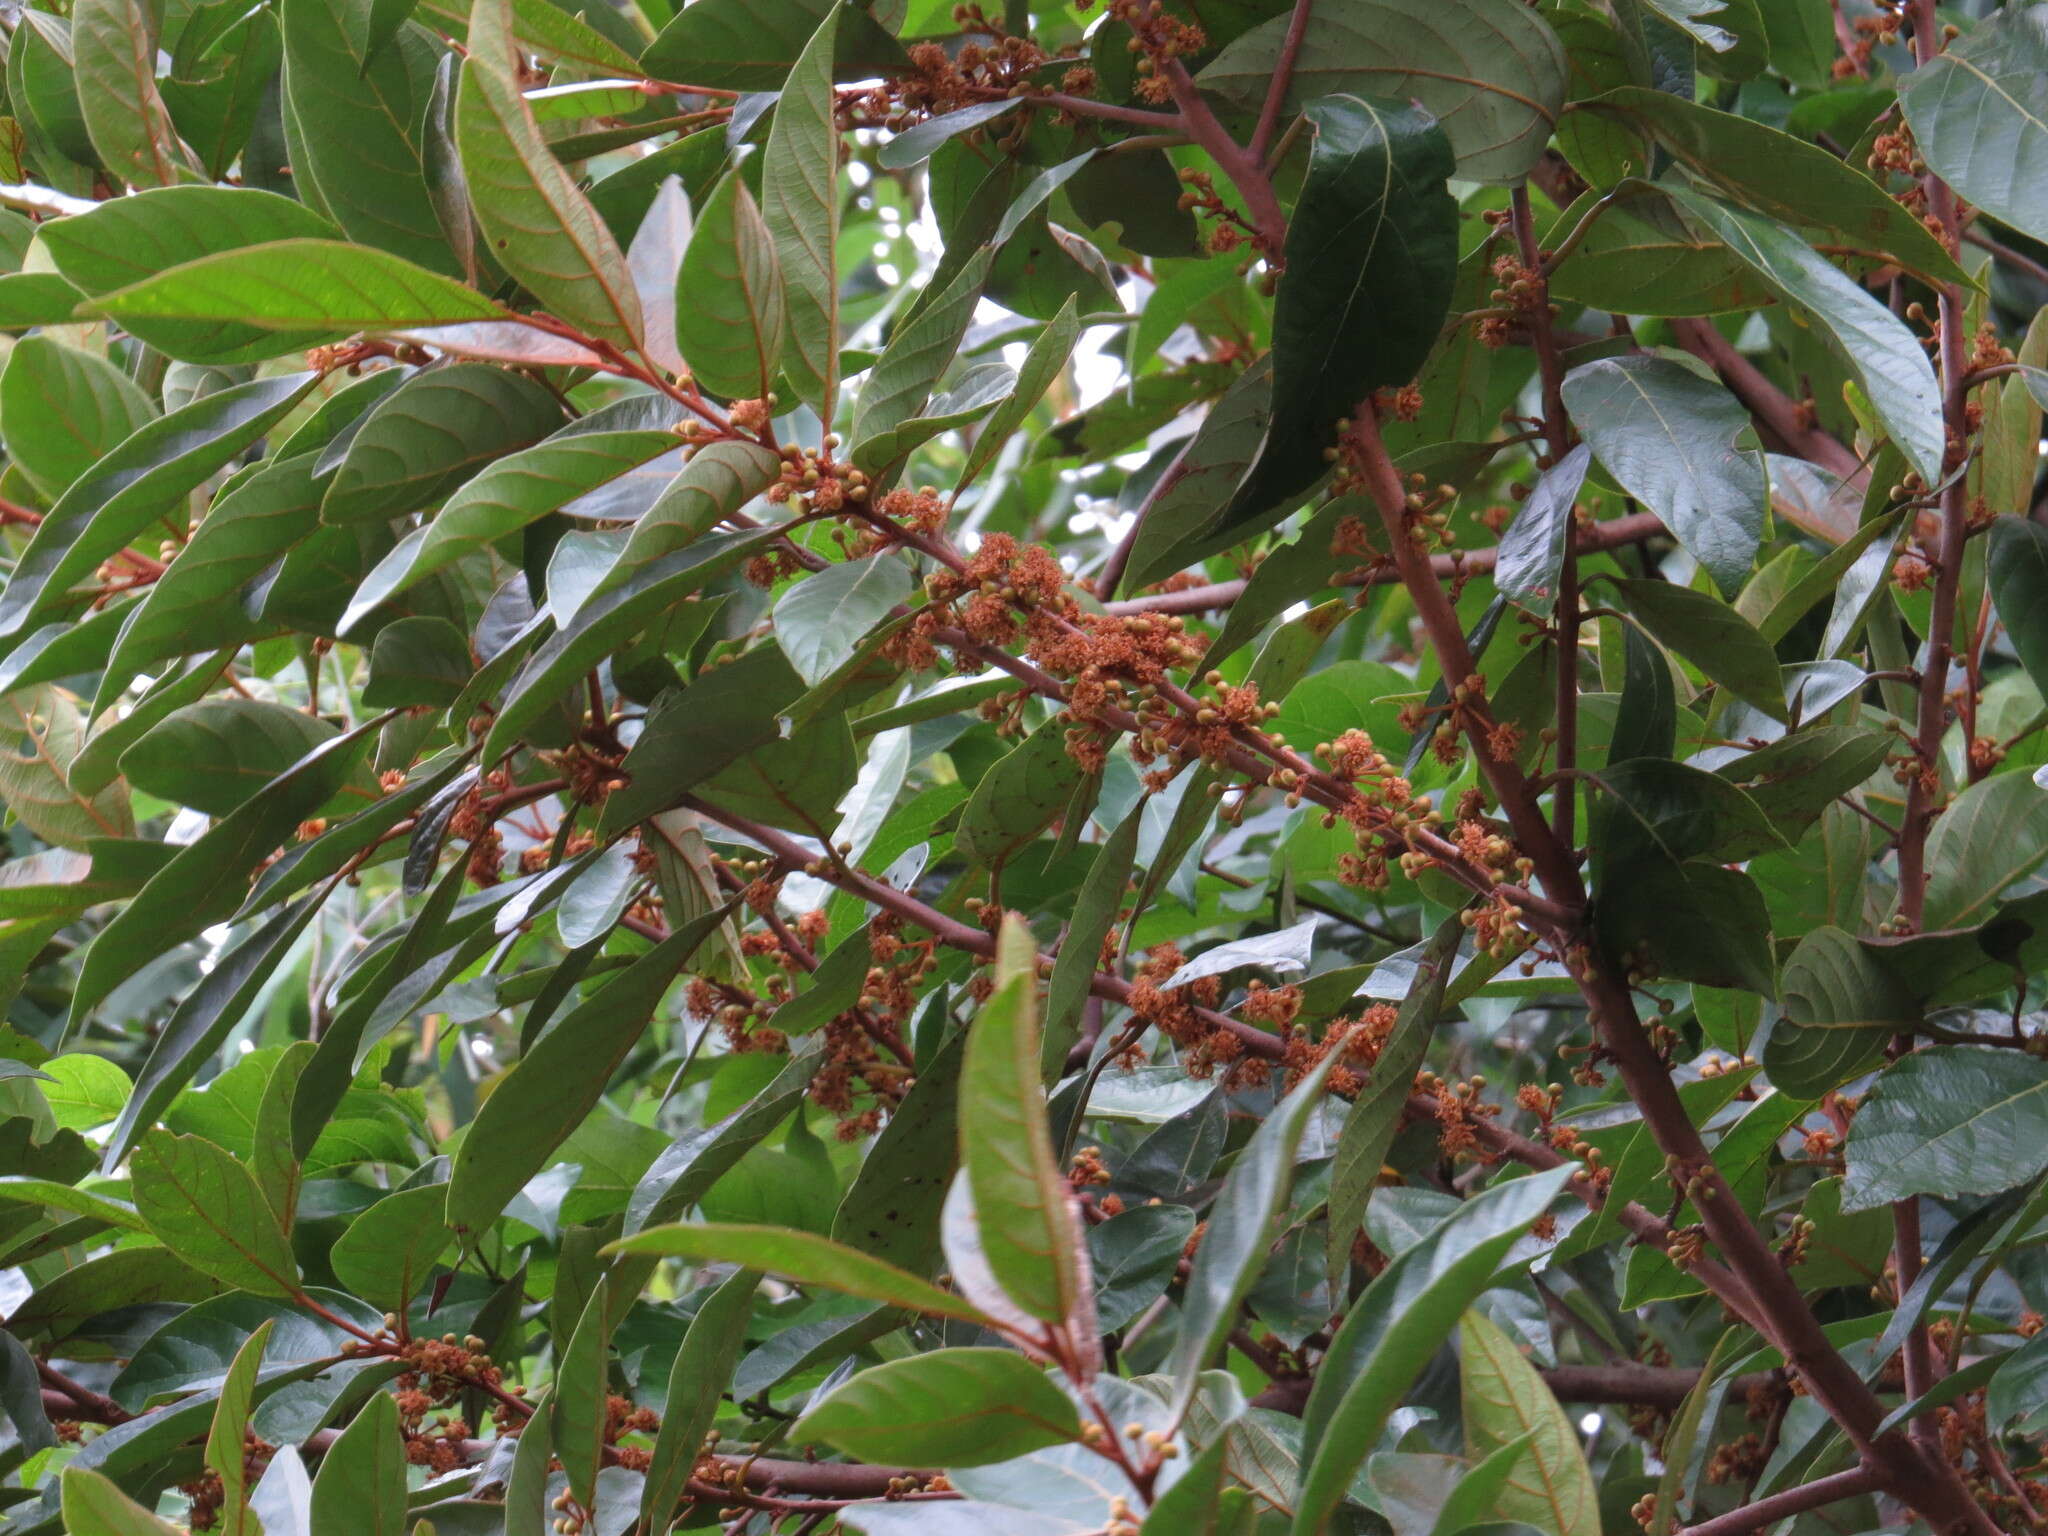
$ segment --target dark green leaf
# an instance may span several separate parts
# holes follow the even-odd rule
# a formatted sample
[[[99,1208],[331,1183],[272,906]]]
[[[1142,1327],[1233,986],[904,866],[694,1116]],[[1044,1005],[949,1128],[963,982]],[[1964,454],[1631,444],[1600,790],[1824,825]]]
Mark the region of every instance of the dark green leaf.
[[[1340,427],[1374,390],[1408,382],[1428,356],[1450,303],[1457,262],[1456,206],[1443,183],[1456,170],[1449,140],[1434,118],[1420,108],[1347,95],[1329,95],[1309,104],[1305,111],[1316,133],[1308,174],[1286,237],[1286,269],[1274,311],[1273,423],[1255,466],[1219,522],[1234,528],[1307,489],[1327,469],[1323,451],[1336,443]],[[1373,296],[1401,293],[1401,304],[1390,309]]]

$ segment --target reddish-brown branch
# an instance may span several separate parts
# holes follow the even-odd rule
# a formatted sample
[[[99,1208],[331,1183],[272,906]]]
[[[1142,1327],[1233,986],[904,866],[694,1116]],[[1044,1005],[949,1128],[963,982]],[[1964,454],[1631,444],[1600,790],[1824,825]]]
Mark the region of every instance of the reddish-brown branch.
[[[1106,603],[1106,610],[1113,614],[1142,613],[1193,614],[1228,608],[1241,596],[1247,584],[1242,578]],[[1653,513],[1635,513],[1593,525],[1576,539],[1575,548],[1582,555],[1644,542],[1667,532],[1661,520]],[[1428,565],[1433,576],[1441,582],[1490,573],[1497,567],[1498,546],[1471,551],[1431,556]],[[1381,565],[1337,578],[1332,585],[1366,587],[1397,584],[1402,578],[1393,565]]]
[[[1782,1491],[1681,1531],[1678,1536],[1735,1536],[1762,1529],[1793,1516],[1854,1497],[1879,1491],[1887,1485],[1877,1472],[1857,1467]]]
[[[1877,1437],[1884,1410],[1873,1391],[1827,1338],[1803,1294],[1723,1179],[1637,1014],[1634,996],[1625,978],[1600,961],[1583,918],[1551,935],[1569,959],[1604,1047],[1660,1148],[1697,1190],[1695,1202],[1712,1243],[1749,1293],[1759,1330],[1776,1345],[1858,1450],[1884,1469],[1888,1487],[1942,1529],[1986,1529],[1985,1518],[1952,1468],[1895,1431]],[[1409,590],[1446,678],[1464,678],[1473,668],[1456,612],[1407,536],[1405,494],[1379,433],[1370,402],[1359,411],[1352,435]],[[1469,709],[1465,723],[1487,783],[1547,894],[1564,908],[1583,913],[1587,898],[1572,851],[1560,843],[1539,811],[1535,789],[1512,760],[1495,759],[1485,748],[1491,722],[1482,702]]]
[[[1253,136],[1248,147],[1250,156],[1262,169],[1266,165],[1286,99],[1292,86],[1296,63],[1314,8],[1314,0],[1295,0],[1295,4]]]

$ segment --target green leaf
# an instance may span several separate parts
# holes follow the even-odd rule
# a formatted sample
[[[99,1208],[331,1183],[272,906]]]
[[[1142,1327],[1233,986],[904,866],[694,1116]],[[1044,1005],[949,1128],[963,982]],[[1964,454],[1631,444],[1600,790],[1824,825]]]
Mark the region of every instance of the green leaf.
[[[132,541],[152,522],[278,422],[317,382],[315,374],[301,373],[228,386],[138,428],[67,489],[37,527],[0,596],[0,635],[13,636],[58,604],[68,588]]]
[[[461,266],[444,238],[423,167],[424,124],[438,50],[425,32],[407,26],[373,59],[366,56],[367,17],[377,0],[281,0],[284,127],[294,187],[305,201],[330,216],[354,242],[378,248],[449,277],[461,276]]]
[[[906,564],[885,553],[841,562],[797,581],[777,600],[773,613],[775,640],[805,683],[815,685],[831,675],[855,653],[863,637],[909,596],[913,583]]]
[[[71,782],[70,769],[85,739],[86,723],[72,696],[50,685],[0,694],[0,801],[15,818],[43,841],[65,848],[83,848],[96,838],[128,838],[136,831],[127,788],[117,781],[86,795]]]
[[[872,475],[886,469],[896,456],[888,447],[876,452],[877,441],[892,445],[894,430],[921,413],[937,382],[954,359],[975,310],[995,252],[987,246],[973,255],[937,297],[927,297],[915,316],[895,330],[861,387],[854,410],[851,436],[854,464]]]
[[[377,404],[349,443],[321,504],[322,521],[331,524],[384,520],[445,497],[494,460],[540,440],[562,424],[561,408],[552,394],[525,375],[480,363],[462,363],[417,374]]]
[[[856,1297],[933,1316],[980,1323],[982,1315],[964,1301],[911,1274],[854,1249],[810,1233],[784,1228],[699,1222],[650,1228],[608,1245],[604,1252],[675,1257],[701,1262],[730,1263],[784,1277],[799,1284],[827,1288]]]
[[[251,1134],[250,1169],[268,1206],[287,1233],[292,1230],[305,1171],[290,1132],[299,1081],[318,1051],[315,1041],[294,1041],[278,1057],[263,1088]]]
[[[1494,574],[1497,591],[1527,610],[1547,618],[1554,605],[1569,531],[1573,528],[1574,502],[1584,478],[1593,451],[1583,442],[1544,472],[1502,535]]]
[[[1824,925],[1806,934],[1784,965],[1780,994],[1782,1014],[1773,1024],[1762,1057],[1771,1081],[1786,1093],[1813,1100],[1876,1065],[1893,1034],[1914,1030],[1922,1014],[1914,998],[1847,932]]]
[[[382,1310],[402,1313],[423,1288],[430,1273],[456,1239],[444,1220],[448,1193],[441,1185],[422,1185],[389,1194],[356,1217],[330,1250],[330,1263],[338,1280],[349,1290]]]
[[[1461,1319],[1461,1399],[1467,1458],[1479,1463],[1514,1443],[1525,1445],[1491,1511],[1499,1518],[1521,1521],[1557,1536],[1597,1536],[1602,1529],[1598,1493],[1572,1420],[1535,1367],[1526,1360],[1512,1340],[1479,1310],[1466,1310]]]
[[[198,985],[184,997],[158,1035],[109,1138],[102,1171],[115,1169],[139,1136],[211,1058],[318,911],[319,901],[309,900],[283,910],[220,956]]]
[[[2048,530],[2023,517],[1998,517],[1991,525],[1985,573],[1996,611],[2021,662],[2039,690],[2048,684],[2048,623]],[[0,391],[4,391],[4,378],[0,378]]]
[[[629,77],[638,73],[633,56],[580,18],[547,0],[512,0],[512,30],[522,47],[545,58],[610,77]],[[419,0],[419,12],[434,19],[435,29],[459,38],[466,37],[471,15],[465,0]]]
[[[761,210],[780,268],[787,319],[783,367],[795,390],[828,423],[834,419],[839,378],[840,304],[836,254],[840,227],[839,150],[832,85],[836,36],[847,7],[836,4],[826,15],[789,72],[778,99],[764,157]]]
[[[107,665],[109,674],[124,681],[168,658],[234,645],[252,636],[258,627],[236,599],[240,591],[316,529],[325,482],[313,476],[316,454],[306,453],[280,461],[267,461],[254,473],[217,497],[194,535],[128,618]],[[103,725],[90,755],[112,745]],[[171,696],[163,712],[181,704]],[[110,772],[116,757],[108,756],[104,765]],[[218,671],[201,674],[201,686]]]
[[[1169,1361],[1176,1381],[1176,1418],[1195,1397],[1202,1370],[1237,1322],[1239,1309],[1267,1260],[1284,1216],[1298,1151],[1311,1119],[1325,1102],[1327,1076],[1339,1057],[1334,1051],[1323,1058],[1258,1126],[1219,1190],[1184,1289],[1181,1329]]]
[[[1031,344],[1018,370],[1014,388],[975,435],[955,488],[955,494],[969,485],[994,458],[1044,397],[1054,380],[1064,371],[1080,332],[1077,305],[1071,296]]]
[[[1064,1062],[1079,1033],[1081,1016],[1094,980],[1096,961],[1123,904],[1143,829],[1144,807],[1142,802],[1133,808],[1102,843],[1075,898],[1067,931],[1055,960],[1046,995],[1042,1074],[1049,1080],[1064,1074]]]
[[[1642,86],[1625,86],[1590,99],[1580,109],[1614,117],[1645,132],[1697,177],[1737,204],[1772,219],[1825,232],[1818,244],[1847,247],[1876,264],[1896,263],[1933,283],[1969,283],[1969,277],[1931,232],[1858,167],[1819,146],[1767,124]]]
[[[550,1434],[573,1495],[586,1510],[595,1507],[597,1480],[607,1446],[609,1341],[611,1329],[607,1282],[600,1280],[589,1296],[577,1324],[560,1355],[550,1403]]]
[[[512,1196],[549,1163],[551,1155],[597,1106],[611,1078],[641,1038],[675,975],[724,916],[724,909],[684,926],[640,957],[544,1035],[517,1063],[483,1104],[456,1153],[447,1191],[447,1222],[471,1247],[480,1242]]]
[[[1725,763],[1715,772],[1743,788],[1754,805],[1791,840],[1812,824],[1835,800],[1870,779],[1892,749],[1894,739],[1884,731],[1852,726],[1824,726],[1806,729]]]
[[[676,278],[675,341],[699,385],[729,399],[759,399],[769,393],[781,363],[784,344],[785,309],[775,243],[741,175],[728,174],[699,213]],[[706,8],[701,4],[689,8],[685,16],[698,15]]]
[[[642,54],[641,67],[652,73],[724,90],[769,91],[783,89],[820,22],[832,11],[837,0],[785,0],[766,8],[744,0],[701,0],[681,8]],[[866,8],[845,7],[831,53],[831,79],[850,81],[898,73],[909,65],[904,49]]]
[[[1400,1126],[1414,1082],[1441,1013],[1456,954],[1467,931],[1456,913],[1439,925],[1419,958],[1392,1030],[1379,1049],[1344,1120],[1330,1170],[1325,1266],[1334,1287],[1348,1270],[1353,1241],[1360,1230],[1395,1135]],[[1358,1073],[1362,1067],[1346,1059],[1350,1070]]]
[[[2048,147],[2048,16],[2032,5],[2003,8],[1951,43],[1936,58],[1900,77],[1899,96],[1905,119],[1928,166],[1963,197],[1993,217],[2038,240],[2048,238],[2048,193],[2033,170]]]
[[[958,1031],[928,1058],[921,1052],[915,1086],[875,1138],[836,1211],[831,1234],[835,1240],[913,1272],[928,1272],[939,1253],[940,1214],[958,1163],[958,1108],[967,1033]]]
[[[640,1504],[641,1519],[651,1531],[666,1529],[683,1497],[686,1484],[745,1345],[760,1275],[744,1268],[726,1279],[699,1308],[679,1349],[663,1397],[663,1417],[650,1458]]]
[[[1065,746],[1069,726],[1056,717],[1039,726],[1025,741],[997,760],[981,778],[960,817],[955,834],[955,852],[978,864],[1001,865],[1037,838],[1067,808],[1084,774]]]
[[[1774,718],[1783,719],[1786,713],[1782,683],[1774,648],[1732,606],[1704,593],[1660,581],[1627,580],[1616,583],[1633,618],[1658,642],[1694,663],[1707,677]]]
[[[229,1536],[261,1536],[262,1526],[248,1508],[249,1491],[246,1466],[246,1438],[257,1378],[276,1321],[267,1319],[251,1333],[236,1353],[222,1384],[206,1443],[206,1462],[221,1481],[222,1493],[218,1527]]]
[[[332,240],[341,232],[313,209],[253,186],[166,186],[101,203],[92,211],[50,221],[37,229],[37,239],[69,282],[93,297],[146,284],[160,272],[255,246],[288,246]],[[270,355],[280,340],[265,327],[235,324],[238,314],[219,324],[124,315],[123,327],[171,356],[239,363]]]
[[[1080,1424],[1073,1403],[1037,1368],[1012,1351],[990,1348],[953,1348],[905,1357],[860,1373],[809,1410],[792,1431],[798,1440],[825,1440],[861,1460],[967,1467],[989,1465],[1080,1438]]]
[[[585,430],[581,421],[532,446],[497,458],[458,487],[423,529],[405,538],[365,577],[338,626],[345,635],[384,603],[428,575],[519,530],[676,447],[670,432],[649,429]]]
[[[1860,1107],[1845,1144],[1846,1175],[1840,1209],[1856,1212],[1923,1193],[1949,1198],[1996,1193],[2032,1179],[2048,1165],[2048,1147],[2038,1132],[2043,1105],[2048,1103],[2048,1064],[2024,1052],[1986,1046],[1931,1046],[1912,1052],[1886,1069]]]
[[[1804,312],[1865,393],[1878,419],[1915,470],[1931,485],[1943,477],[1944,445],[1939,388],[1926,352],[1912,332],[1883,303],[1835,267],[1785,225],[1691,191],[1672,187],[1669,194],[1691,215],[1744,259],[1783,300]]]
[[[147,960],[231,914],[246,894],[248,873],[259,860],[276,851],[299,824],[340,790],[351,774],[366,727],[325,742],[178,853],[92,941],[72,1001],[74,1024]]]
[[[1593,214],[1605,194],[1590,189],[1560,214],[1542,239],[1544,248],[1559,248],[1574,229],[1583,231],[1578,245],[1557,266],[1549,284],[1552,297],[1632,314],[1692,317],[1754,309],[1770,301],[1772,291],[1720,241],[1692,226],[1653,183],[1630,181],[1618,188],[1623,197]],[[1620,133],[1616,126],[1582,116],[1568,120],[1584,128],[1590,121],[1610,132]]]
[[[1315,98],[1344,92],[1416,103],[1445,125],[1461,178],[1509,184],[1525,176],[1541,156],[1565,101],[1568,57],[1557,35],[1540,15],[1512,0],[1462,0],[1454,20],[1425,0],[1343,0],[1314,7],[1301,34],[1283,110],[1300,110]],[[1200,86],[1254,112],[1264,101],[1289,36],[1291,16],[1274,14],[1229,43],[1197,76]]]
[[[1974,927],[1987,921],[1996,911],[2000,893],[2032,872],[2048,854],[2048,793],[2027,774],[2003,774],[1979,781],[1958,793],[1936,821],[1927,843],[1925,864],[1927,875],[1922,932]]]
[[[350,1529],[368,1536],[404,1536],[406,1507],[406,1462],[395,1400],[386,1392],[375,1392],[322,1457],[313,1485],[311,1509],[313,1530]]]
[[[265,1295],[290,1295],[298,1289],[298,1270],[289,1241],[245,1166],[226,1151],[196,1136],[179,1136],[159,1129],[144,1137],[131,1158],[134,1196],[138,1212],[158,1238],[197,1268],[231,1286]]]
[[[640,569],[628,584],[592,599],[527,660],[505,693],[484,748],[488,756],[506,749],[572,685],[622,643],[746,558],[777,533],[770,528],[710,537]],[[689,784],[674,784],[665,777],[648,789],[606,802],[606,826],[616,828],[669,805]],[[670,711],[652,713],[626,761],[627,775],[647,772],[667,744],[659,728]],[[699,740],[691,764],[713,757],[703,774],[707,778],[720,765]],[[730,667],[717,669],[696,683],[729,682]],[[760,653],[788,671],[779,651]],[[746,663],[750,673],[762,664]]]
[[[135,384],[105,359],[63,344],[48,334],[23,337],[13,345],[0,376],[0,434],[10,459],[37,488],[53,498],[63,492],[129,436],[152,421],[158,412]]]
[[[696,450],[651,507],[636,521],[623,551],[586,603],[633,585],[651,565],[693,543],[777,480],[783,464],[779,457],[761,444],[740,440],[714,443]]]
[[[1605,859],[1625,865],[1630,858],[1653,848],[1676,862],[1700,857],[1727,864],[1785,847],[1783,838],[1755,802],[1725,778],[1663,758],[1645,756],[1601,769],[1596,781],[1605,793],[1595,837]]]
[[[1465,1202],[1421,1240],[1397,1256],[1363,1293],[1334,1337],[1310,1395],[1303,1422],[1302,1452],[1306,1471],[1291,1528],[1300,1536],[1319,1531],[1342,1499],[1355,1472],[1378,1439],[1387,1417],[1449,1334],[1460,1313],[1488,1288],[1508,1252],[1558,1195],[1574,1171],[1568,1166],[1501,1182]]]
[[[628,351],[641,349],[643,314],[622,250],[564,166],[553,156],[520,89],[511,0],[476,0],[470,19],[468,46],[456,108],[456,136],[476,215],[493,257],[557,317],[588,335]]]
[[[1455,170],[1450,142],[1435,119],[1418,107],[1330,94],[1305,108],[1316,135],[1302,192],[1286,235],[1286,265],[1274,311],[1272,424],[1256,465],[1219,520],[1218,530],[1237,527],[1308,489],[1328,469],[1323,451],[1336,443],[1339,427],[1374,390],[1408,382],[1430,353],[1450,304],[1457,267],[1457,210],[1444,182]],[[1374,295],[1402,294],[1400,305],[1388,308]]]
[[[1602,464],[1622,487],[1656,513],[1710,574],[1724,594],[1733,595],[1747,579],[1760,542],[1769,502],[1761,449],[1740,446],[1752,434],[1748,412],[1720,385],[1677,363],[1657,358],[1604,359],[1575,369],[1563,381],[1563,399]]]
[[[1037,951],[1028,926],[1014,916],[1006,918],[998,939],[994,992],[970,1027],[960,1088],[960,1159],[974,1196],[981,1250],[1002,1289],[1018,1307],[1036,1319],[1085,1327],[1086,1283],[1078,1263],[1081,1235],[1069,1188],[1054,1154],[1040,1076],[1041,1039],[1037,1019]]]
[[[180,1536],[178,1530],[127,1497],[115,1482],[89,1468],[67,1467],[60,1476],[63,1529],[72,1536]]]
[[[120,759],[121,772],[132,785],[160,798],[218,816],[227,815],[319,745],[340,733],[328,722],[280,704],[230,697],[205,699],[175,711],[139,739]]]
[[[157,38],[151,9],[137,0],[76,0],[71,12],[74,62],[86,129],[103,165],[127,182],[143,188],[172,184],[197,175],[188,151],[179,140],[157,84]]]
[[[1602,868],[1597,879],[1596,921],[1611,962],[1626,969],[1643,961],[1667,978],[1774,994],[1776,985],[1769,912],[1754,880],[1746,873],[1695,860],[1679,862],[1657,851],[1617,867]]]
[[[458,699],[475,671],[469,643],[452,621],[433,615],[419,615],[396,620],[378,631],[372,649],[370,674],[359,697],[370,708],[446,706]]]
[[[204,322],[216,335],[234,321],[272,335],[265,341],[180,347],[177,355],[198,361],[239,361],[281,354],[357,332],[374,332],[501,318],[502,312],[480,293],[386,252],[332,240],[293,239],[217,254],[162,271],[141,282],[97,295],[89,307],[125,322],[144,321]]]

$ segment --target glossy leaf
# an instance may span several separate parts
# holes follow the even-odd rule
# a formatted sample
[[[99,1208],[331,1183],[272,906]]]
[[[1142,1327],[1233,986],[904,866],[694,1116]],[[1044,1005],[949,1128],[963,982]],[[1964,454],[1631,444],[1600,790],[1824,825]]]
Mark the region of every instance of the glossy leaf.
[[[1842,1210],[1855,1211],[1918,1194],[1994,1194],[2032,1178],[2048,1165],[2048,1153],[2034,1129],[2048,1089],[2048,1065],[2022,1053],[1981,1046],[1930,1046],[1905,1057],[1886,1070],[1862,1106],[1845,1144],[1847,1176],[1842,1193]]]
[[[729,398],[760,398],[769,393],[783,354],[785,316],[780,267],[774,241],[742,176],[725,177],[699,213],[676,280],[675,342],[700,385]]]
[[[1680,365],[1656,358],[1607,359],[1575,369],[1563,383],[1564,400],[1604,468],[1630,493],[1655,512],[1710,573],[1724,594],[1732,595],[1740,586],[1757,552],[1768,506],[1762,453],[1741,443],[1750,434],[1749,415],[1723,387]]]
[[[808,1411],[793,1432],[801,1439],[824,1440],[867,1460],[970,1466],[997,1462],[1078,1437],[1081,1429],[1072,1403],[1040,1370],[1008,1350],[960,1347],[911,1356],[864,1371]]]
[[[1338,428],[1373,390],[1404,383],[1418,370],[1435,343],[1440,322],[1449,306],[1456,267],[1456,207],[1442,183],[1456,169],[1449,142],[1436,120],[1419,108],[1335,93],[1311,103],[1305,111],[1315,131],[1308,176],[1287,237],[1287,270],[1274,311],[1273,423],[1251,473],[1219,521],[1233,527],[1304,491],[1325,472],[1324,450],[1336,441]],[[1368,296],[1398,291],[1405,299],[1394,311],[1372,303]]]

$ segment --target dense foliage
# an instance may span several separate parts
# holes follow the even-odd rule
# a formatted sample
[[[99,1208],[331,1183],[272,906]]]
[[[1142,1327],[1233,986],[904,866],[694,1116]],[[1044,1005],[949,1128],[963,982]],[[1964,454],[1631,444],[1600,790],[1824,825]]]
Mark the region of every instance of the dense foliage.
[[[2048,494],[2048,3],[1893,0],[1113,0],[983,7],[926,0],[37,0],[0,9],[0,447],[0,1532],[618,1536],[669,1531],[1046,1536],[2048,1531],[2048,1013]]]

